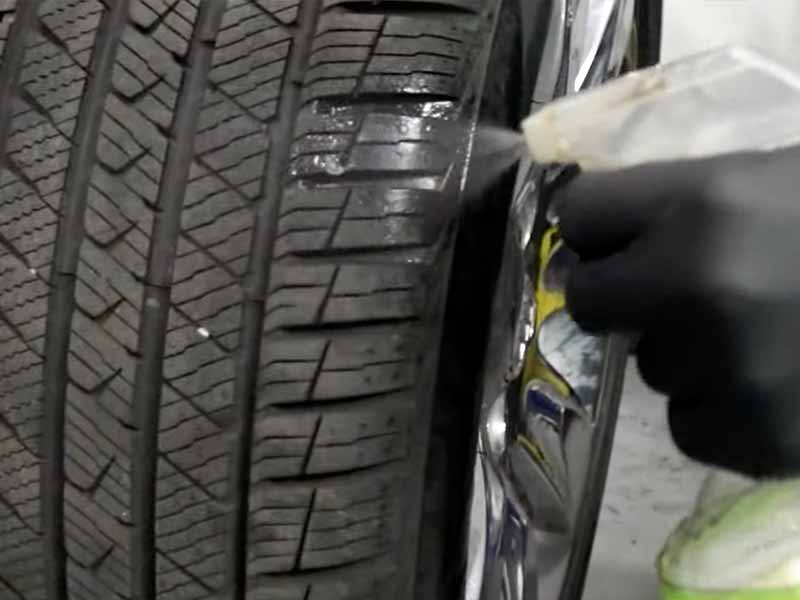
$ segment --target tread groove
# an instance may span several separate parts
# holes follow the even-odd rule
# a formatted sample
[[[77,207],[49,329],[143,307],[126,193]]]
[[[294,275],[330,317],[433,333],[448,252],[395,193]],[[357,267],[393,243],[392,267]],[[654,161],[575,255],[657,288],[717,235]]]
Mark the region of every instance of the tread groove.
[[[271,261],[283,194],[284,175],[288,167],[296,119],[301,107],[302,75],[309,61],[313,35],[322,11],[322,0],[307,0],[300,5],[296,26],[293,32],[279,103],[276,123],[256,211],[256,221],[245,283],[246,298],[242,309],[239,357],[234,380],[234,405],[239,415],[240,431],[233,451],[230,490],[239,495],[231,517],[231,533],[228,551],[231,600],[244,600],[246,594],[247,568],[247,531],[249,504],[247,491],[249,484],[255,394],[266,296],[269,288],[269,275],[266,267]]]
[[[92,54],[91,64],[93,76],[88,79],[79,111],[73,144],[78,150],[70,157],[61,207],[51,270],[51,292],[46,326],[44,378],[43,455],[41,470],[42,521],[44,530],[46,594],[49,599],[65,598],[67,594],[66,558],[64,532],[64,487],[65,483],[64,450],[67,367],[73,313],[75,308],[76,273],[80,246],[84,233],[83,225],[91,166],[95,160],[103,102],[111,84],[111,77],[121,30],[127,18],[127,3],[121,0],[112,8],[106,7],[97,35],[97,45]],[[41,27],[47,38],[57,37],[48,29]],[[49,40],[61,49],[63,45]]]
[[[397,467],[399,470],[404,462],[404,457],[388,459],[380,463],[346,469],[320,475],[312,474],[293,475],[288,477],[278,477],[264,480],[270,484],[283,485],[287,488],[294,484],[317,484],[318,482],[339,481],[343,478],[347,478],[356,477],[360,475],[367,475],[379,468],[386,467]]]
[[[318,488],[328,487],[357,486],[383,479],[391,479],[398,480],[405,476],[407,470],[404,466],[403,461],[399,460],[388,461],[378,465],[338,472],[334,475],[327,475],[307,476],[302,479],[296,478],[272,479],[254,484],[251,489],[251,494],[258,494],[276,488],[282,489],[288,492],[293,491],[308,491],[311,483]]]
[[[157,446],[162,376],[173,269],[176,254],[184,196],[188,183],[197,126],[213,58],[213,43],[222,20],[225,4],[216,0],[202,0],[190,42],[172,124],[169,131],[166,158],[156,202],[156,216],[153,225],[144,290],[139,337],[139,359],[137,363],[133,396],[134,419],[138,430],[134,438],[132,457],[131,509],[134,525],[131,538],[132,596],[140,600],[156,599],[156,566],[155,505],[158,455],[151,450]],[[170,14],[177,5],[170,7]]]
[[[418,323],[421,317],[415,316],[392,317],[369,319],[364,319],[356,321],[345,321],[330,323],[316,323],[276,326],[273,330],[266,332],[281,331],[291,333],[307,333],[312,332],[320,334],[345,330],[350,331],[357,331],[361,329],[385,326],[399,326]]]

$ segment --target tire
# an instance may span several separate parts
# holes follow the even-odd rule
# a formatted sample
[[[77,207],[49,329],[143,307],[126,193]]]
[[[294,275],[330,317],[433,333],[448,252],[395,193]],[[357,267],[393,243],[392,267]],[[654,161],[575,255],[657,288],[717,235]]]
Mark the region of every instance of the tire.
[[[432,416],[459,406],[451,398],[440,408],[434,392],[467,139],[447,137],[453,122],[474,123],[498,12],[493,0],[348,0],[1,0],[0,13],[0,598],[35,600],[252,598],[334,600],[445,597],[415,591],[421,523],[424,505],[447,506],[445,490],[424,492]],[[451,432],[438,443],[440,457],[458,437]],[[480,365],[479,334],[469,354]],[[468,423],[475,406],[462,402]]]

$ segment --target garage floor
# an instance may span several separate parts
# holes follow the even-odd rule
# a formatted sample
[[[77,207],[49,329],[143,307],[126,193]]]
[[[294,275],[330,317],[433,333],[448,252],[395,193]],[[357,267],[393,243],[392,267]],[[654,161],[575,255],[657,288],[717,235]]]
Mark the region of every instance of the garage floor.
[[[658,588],[654,565],[657,554],[666,537],[680,519],[690,512],[707,469],[684,458],[672,444],[667,427],[665,400],[648,389],[638,376],[635,366],[628,368],[625,391],[619,417],[606,492],[583,600],[658,600]]]

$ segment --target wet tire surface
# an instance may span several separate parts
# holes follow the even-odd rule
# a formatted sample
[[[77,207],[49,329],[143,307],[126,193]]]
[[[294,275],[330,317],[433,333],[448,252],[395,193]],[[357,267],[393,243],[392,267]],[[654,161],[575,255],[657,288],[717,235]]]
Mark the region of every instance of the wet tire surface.
[[[324,0],[0,0],[0,540],[0,597],[17,599],[222,598],[344,600],[411,598],[433,391],[463,154],[453,149],[452,124],[474,119],[475,87],[493,20],[489,1],[465,0],[367,2]]]

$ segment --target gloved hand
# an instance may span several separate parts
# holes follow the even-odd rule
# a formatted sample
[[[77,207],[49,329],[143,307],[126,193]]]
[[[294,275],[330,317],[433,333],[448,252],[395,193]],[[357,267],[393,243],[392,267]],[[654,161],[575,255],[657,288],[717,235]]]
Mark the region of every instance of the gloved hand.
[[[647,384],[669,396],[669,421],[675,441],[692,458],[758,476],[800,475],[800,147],[772,153],[735,155],[700,161],[654,164],[618,172],[581,174],[555,195],[564,239],[583,258],[567,285],[567,305],[579,324],[593,332],[623,331],[642,335],[637,348],[638,365]]]

